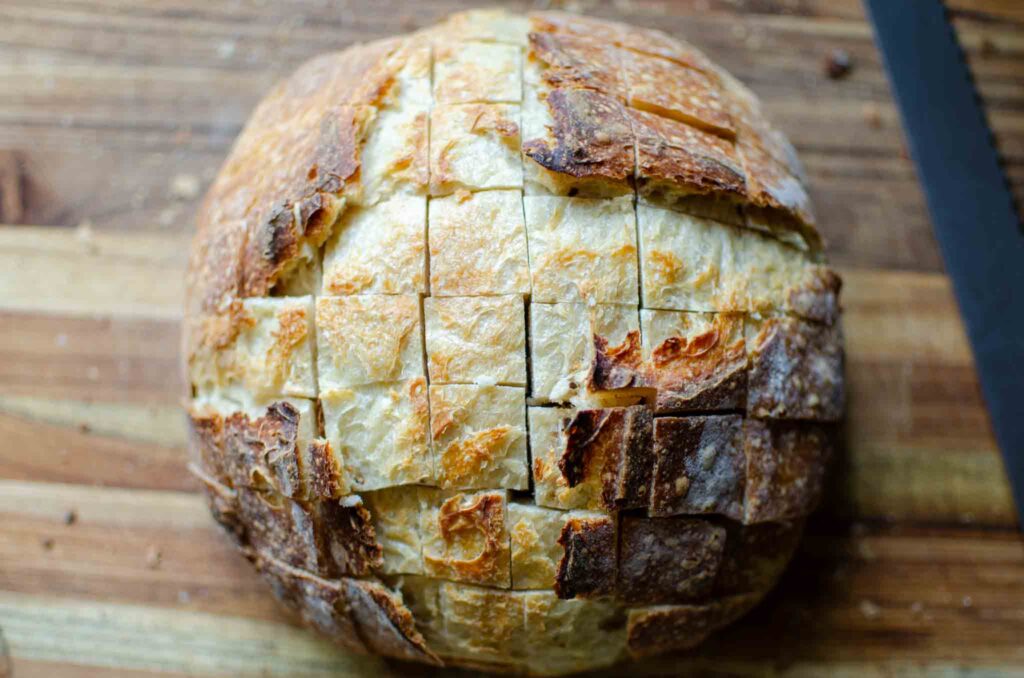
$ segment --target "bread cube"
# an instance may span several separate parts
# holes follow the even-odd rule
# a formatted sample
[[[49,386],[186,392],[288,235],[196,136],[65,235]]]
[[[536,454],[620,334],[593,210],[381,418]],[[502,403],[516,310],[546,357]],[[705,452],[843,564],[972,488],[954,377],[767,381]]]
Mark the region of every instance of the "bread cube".
[[[349,209],[336,226],[324,249],[322,295],[381,294],[426,294],[426,218],[427,206],[425,197],[400,194],[371,207]]]
[[[639,321],[636,306],[615,304],[588,304],[580,302],[531,303],[530,322],[532,394],[534,398],[555,402],[565,402],[585,388],[592,367],[597,359],[597,345],[616,347],[624,346],[633,332],[639,336]]]
[[[533,302],[573,302],[583,300],[588,302],[638,304],[636,219],[631,198],[609,200],[527,195],[524,199],[527,235],[530,255]]]
[[[647,363],[649,384],[656,388],[656,411],[661,412],[735,410],[745,408],[747,391],[747,356],[744,335],[744,316],[737,314],[721,314],[641,309],[640,313],[643,341],[643,359]]]
[[[432,384],[461,383],[485,383],[526,386],[526,333],[523,300],[518,294],[492,297],[431,297],[424,300],[428,373]]]
[[[530,294],[530,273],[525,225],[522,214],[522,199],[519,191],[487,191],[479,193],[454,195],[430,200],[429,207],[430,286],[433,296],[468,296],[514,294]]]
[[[404,381],[363,385],[334,389],[321,394],[320,400],[323,411],[325,436],[351,476],[351,484],[354,491],[370,490],[406,484],[431,483],[434,476],[428,429],[429,417],[426,381],[423,376]]]
[[[445,195],[460,190],[477,190],[507,188],[521,188],[523,184],[522,163],[520,159],[520,106],[516,104],[452,104],[435,106],[430,117],[430,195]]]
[[[525,410],[525,389],[518,387],[450,384],[430,386],[431,430],[438,482],[442,487],[463,489],[492,488],[525,489],[529,488]]]
[[[317,342],[317,360],[320,389],[325,391],[367,384],[404,380],[424,375],[422,339],[419,298],[413,295],[361,295],[340,297],[318,297],[316,304]]]

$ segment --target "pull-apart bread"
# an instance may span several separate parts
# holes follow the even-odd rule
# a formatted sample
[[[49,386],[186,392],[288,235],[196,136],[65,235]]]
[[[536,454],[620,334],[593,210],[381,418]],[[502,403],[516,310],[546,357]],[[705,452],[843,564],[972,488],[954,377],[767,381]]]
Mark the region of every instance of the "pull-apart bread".
[[[203,482],[213,514],[281,599],[307,623],[349,649],[420,662],[554,675],[694,646],[750,609],[772,587],[796,547],[804,519],[818,504],[844,398],[837,276],[825,263],[798,160],[787,140],[766,121],[755,95],[693,47],[658,32],[553,11],[521,16],[477,10],[408,36],[350,48],[306,63],[260,102],[205,199],[191,256],[185,337],[194,474]]]

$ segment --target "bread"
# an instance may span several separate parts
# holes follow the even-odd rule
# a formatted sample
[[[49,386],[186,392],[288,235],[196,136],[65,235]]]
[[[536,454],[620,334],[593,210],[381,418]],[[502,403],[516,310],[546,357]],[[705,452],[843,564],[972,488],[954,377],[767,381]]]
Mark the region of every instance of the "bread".
[[[827,266],[794,149],[764,117],[753,94],[694,48],[661,33],[552,11],[520,16],[490,10],[462,13],[431,29],[314,58],[260,102],[204,201],[192,250],[184,336],[194,472],[203,483],[214,515],[282,600],[309,625],[349,649],[428,663],[554,675],[694,646],[750,609],[772,587],[796,547],[804,518],[818,502],[844,398],[837,275]]]

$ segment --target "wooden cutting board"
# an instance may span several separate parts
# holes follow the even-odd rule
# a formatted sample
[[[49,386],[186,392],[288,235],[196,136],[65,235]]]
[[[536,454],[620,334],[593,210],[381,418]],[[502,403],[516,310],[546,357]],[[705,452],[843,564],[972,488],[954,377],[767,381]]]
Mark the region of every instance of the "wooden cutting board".
[[[0,676],[408,674],[412,669],[345,654],[297,628],[216,529],[183,466],[184,426],[178,407],[178,327],[185,256],[194,207],[252,106],[273,81],[312,54],[427,24],[463,5],[455,0],[293,3],[129,0],[5,0],[0,5],[0,224],[0,325]],[[801,152],[832,258],[843,272],[849,406],[844,445],[826,503],[780,589],[746,619],[694,654],[646,663],[637,670],[722,675],[1024,675],[1024,550],[962,328],[863,10],[855,0],[624,1],[574,4],[575,8],[669,31],[691,40],[755,89]],[[1017,196],[1024,193],[1024,6],[1012,0],[955,0],[954,23],[965,45]],[[840,81],[826,78],[824,62],[835,49],[850,54],[853,70]]]

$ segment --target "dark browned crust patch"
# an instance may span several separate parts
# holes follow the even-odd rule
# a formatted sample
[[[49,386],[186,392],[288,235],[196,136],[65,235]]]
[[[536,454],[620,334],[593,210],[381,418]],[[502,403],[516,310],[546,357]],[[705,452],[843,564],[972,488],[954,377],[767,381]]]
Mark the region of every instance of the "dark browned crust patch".
[[[383,548],[377,541],[371,514],[356,496],[339,501],[330,500],[311,504],[310,509],[314,517],[316,534],[320,542],[321,560],[328,564],[327,570],[333,575],[363,576],[381,567],[383,560]]]
[[[593,391],[613,390],[629,388],[641,388],[647,386],[641,343],[641,334],[637,329],[629,332],[621,344],[610,347],[607,338],[593,334],[594,358],[588,377],[588,387]]]
[[[796,519],[810,514],[820,501],[826,468],[833,451],[835,432],[834,427],[806,422],[788,422],[753,419],[744,421],[744,445],[746,460],[746,478],[744,523],[748,524]]]
[[[635,135],[637,151],[637,188],[642,196],[656,196],[663,193],[684,193],[713,196],[732,201],[740,201],[746,193],[746,176],[732,142],[678,121],[638,110],[627,109]]]
[[[565,451],[557,464],[569,487],[574,487],[587,480],[600,479],[602,505],[608,510],[647,507],[653,463],[653,415],[646,406],[634,406],[585,410],[580,410],[564,424],[567,442]]]
[[[758,331],[750,342],[750,370],[748,380],[748,411],[753,417],[823,421],[837,421],[841,418],[845,402],[843,371],[844,360],[841,331],[838,325],[827,326],[792,318],[771,318],[754,327]]]
[[[227,418],[225,426],[225,438],[226,444],[225,467],[234,487],[246,487],[261,491],[270,490],[287,497],[300,498],[305,496],[303,481],[304,469],[298,447],[299,411],[292,405],[284,401],[271,403],[263,416],[253,419],[242,413],[235,413]]]
[[[705,605],[670,605],[630,610],[627,625],[627,647],[632,657],[639,658],[667,652],[690,649],[702,643],[715,631],[733,622],[754,607],[759,600],[760,596],[745,595],[719,599]]]
[[[728,524],[725,555],[715,585],[715,595],[728,595],[750,593],[763,594],[773,587],[789,562],[799,543],[803,528],[803,520],[748,525]]]
[[[315,126],[320,134],[310,134],[308,124],[297,128],[294,133],[282,133],[279,149],[283,156],[275,167],[277,183],[292,189],[284,195],[296,196],[265,204],[263,210],[257,207],[243,257],[243,274],[241,292],[242,296],[266,296],[289,264],[297,259],[304,241],[319,246],[325,241],[342,205],[337,196],[348,183],[356,179],[359,166],[359,148],[373,110],[366,107],[339,106],[326,109]]]
[[[610,517],[590,518],[570,518],[564,525],[557,543],[564,548],[564,554],[558,565],[554,587],[555,593],[561,598],[609,596],[614,592],[616,575],[616,532],[614,519]]]
[[[329,576],[330,572],[321,567],[320,552],[313,517],[304,505],[271,492],[261,492],[240,486],[237,491],[241,521],[246,527],[246,541],[256,551],[292,566],[313,573]]]
[[[329,442],[323,439],[319,439],[311,442],[308,447],[309,467],[309,496],[316,498],[337,498],[345,494],[348,488],[344,482],[342,470]]]
[[[296,569],[274,559],[256,553],[254,561],[258,570],[271,587],[276,597],[289,608],[296,612],[306,625],[318,631],[348,650],[367,654],[367,648],[360,638],[347,608],[341,584],[335,581],[328,581],[301,570]]]
[[[627,86],[621,75],[621,60],[615,48],[587,38],[572,35],[541,32],[529,33],[530,57],[541,61],[546,67],[542,72],[542,77],[552,88],[575,87],[591,89],[624,102],[627,96]]]
[[[698,416],[682,418],[656,418],[654,426],[654,440],[655,460],[649,512],[651,516],[666,516],[692,514],[720,514],[739,521],[743,515],[743,489],[745,468],[742,417],[738,415]]]
[[[620,526],[620,555],[617,590],[620,598],[629,604],[652,604],[701,601],[710,594],[723,557],[726,538],[726,530],[705,520],[686,518],[644,518],[627,516],[622,518]]]
[[[656,402],[656,413],[732,410],[745,408],[747,398],[747,357],[742,327],[743,317],[716,313],[712,328],[694,337],[670,337],[651,350],[647,381],[657,389]],[[738,337],[732,342],[729,337]]]
[[[634,168],[634,146],[632,130],[624,107],[615,99],[595,91],[584,89],[557,88],[548,92],[546,103],[553,119],[552,141],[541,139],[523,139],[523,153],[547,170],[581,179],[593,179],[626,184],[632,180]]]
[[[243,546],[246,542],[246,527],[240,514],[238,498],[237,493],[229,487],[218,482],[194,464],[190,464],[189,469],[201,482],[208,506],[214,519],[225,531],[236,545]]]
[[[427,646],[421,634],[416,629],[413,615],[394,592],[375,582],[363,580],[343,579],[342,584],[351,614],[364,644],[374,653],[400,659],[439,665],[444,664]]]

